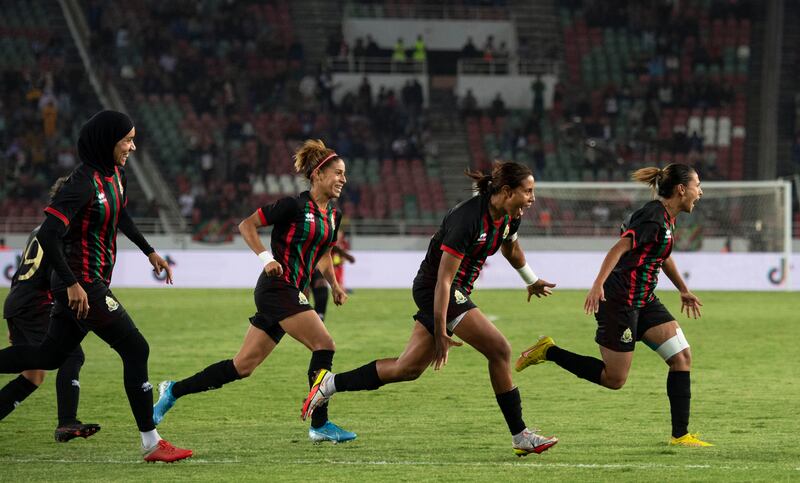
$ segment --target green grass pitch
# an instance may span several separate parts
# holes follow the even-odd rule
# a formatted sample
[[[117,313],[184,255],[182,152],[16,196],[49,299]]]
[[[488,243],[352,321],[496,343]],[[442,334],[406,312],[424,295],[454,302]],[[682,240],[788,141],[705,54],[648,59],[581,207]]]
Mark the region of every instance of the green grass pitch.
[[[668,447],[669,419],[665,390],[666,364],[645,346],[639,343],[628,383],[621,391],[606,390],[572,376],[550,362],[514,375],[521,392],[526,423],[560,437],[560,443],[544,454],[518,458],[511,451],[510,437],[489,385],[485,359],[468,346],[452,349],[449,363],[441,372],[427,371],[418,381],[387,386],[377,391],[339,394],[331,401],[331,419],[358,434],[356,442],[339,445],[312,445],[298,414],[307,390],[306,373],[310,352],[288,336],[251,378],[180,400],[158,429],[164,438],[195,451],[195,458],[171,465],[142,463],[139,453],[139,439],[121,383],[121,364],[115,353],[92,334],[83,342],[87,358],[82,374],[79,418],[103,425],[102,431],[90,439],[58,444],[53,441],[55,422],[54,372],[41,388],[0,424],[0,480],[273,481],[287,480],[364,481],[513,481],[783,481],[800,479],[800,443],[797,414],[800,389],[797,343],[798,327],[797,294],[700,292],[704,315],[700,320],[680,320],[694,353],[691,429],[717,445],[709,449]],[[154,385],[165,378],[183,378],[216,361],[232,357],[238,349],[254,307],[251,290],[186,290],[166,288],[157,290],[119,290],[115,291],[150,343],[150,379]],[[338,346],[333,369],[347,370],[377,358],[399,355],[410,334],[414,309],[410,290],[357,290],[344,307],[331,307],[327,324]],[[541,334],[552,335],[561,346],[596,356],[593,318],[581,314],[584,291],[557,291],[554,296],[525,303],[524,291],[477,290],[474,300],[495,322],[518,353]],[[678,316],[679,302],[675,292],[660,292],[663,303]],[[0,385],[14,376],[1,375]]]

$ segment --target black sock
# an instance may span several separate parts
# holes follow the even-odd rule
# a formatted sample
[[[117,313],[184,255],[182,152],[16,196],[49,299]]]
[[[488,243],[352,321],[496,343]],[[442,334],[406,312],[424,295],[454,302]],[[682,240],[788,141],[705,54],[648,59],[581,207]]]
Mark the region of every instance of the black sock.
[[[317,372],[321,369],[331,370],[333,357],[335,352],[331,350],[318,350],[312,352],[312,356],[310,362],[308,371],[309,387],[313,385]],[[326,403],[317,407],[312,414],[311,427],[318,428],[324,425],[328,420],[328,405]]]
[[[67,358],[59,369],[56,378],[56,390],[58,414],[58,426],[64,426],[79,422],[77,418],[77,410],[79,403],[80,389],[79,374],[84,361],[83,351],[79,348]]]
[[[521,400],[518,388],[516,387],[509,391],[495,396],[505,419],[509,429],[512,435],[516,435],[524,430],[526,426],[522,418]]]
[[[314,300],[314,306],[315,310],[322,320],[324,320],[326,312],[329,295],[329,290],[327,286],[323,285],[322,287],[316,287],[312,289]]]
[[[375,390],[385,384],[380,379],[377,370],[377,361],[373,361],[353,370],[347,372],[336,374],[334,379],[334,383],[337,392],[368,390]]]
[[[557,365],[579,377],[599,385],[601,384],[601,375],[605,365],[602,361],[596,358],[588,356],[582,356],[556,346],[551,346],[546,353],[546,359],[555,362]]]
[[[668,373],[667,384],[667,393],[670,404],[672,427],[672,436],[678,438],[688,433],[688,427],[690,411],[691,388],[690,371],[675,371]]]
[[[230,382],[241,379],[231,359],[217,362],[209,366],[192,376],[176,382],[172,388],[172,394],[176,399],[185,395],[217,389]]]
[[[20,374],[17,378],[7,383],[4,387],[0,389],[0,420],[3,419],[15,409],[15,407],[39,387]]]

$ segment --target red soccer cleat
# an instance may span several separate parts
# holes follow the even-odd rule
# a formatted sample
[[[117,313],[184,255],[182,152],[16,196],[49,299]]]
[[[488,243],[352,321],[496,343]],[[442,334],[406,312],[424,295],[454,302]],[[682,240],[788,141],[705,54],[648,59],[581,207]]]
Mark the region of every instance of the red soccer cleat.
[[[192,450],[180,448],[177,448],[167,441],[162,439],[152,448],[144,453],[144,460],[147,462],[155,462],[160,461],[168,463],[191,457],[193,454]]]

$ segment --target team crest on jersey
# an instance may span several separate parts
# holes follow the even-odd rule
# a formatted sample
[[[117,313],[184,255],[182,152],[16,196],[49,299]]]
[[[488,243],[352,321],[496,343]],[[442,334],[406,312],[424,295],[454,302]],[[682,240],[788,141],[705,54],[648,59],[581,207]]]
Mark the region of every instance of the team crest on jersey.
[[[105,298],[105,301],[109,312],[113,312],[119,308],[119,303],[111,297],[107,295]]]
[[[484,233],[481,233],[477,240],[478,243],[482,243],[486,241],[487,237],[487,235],[484,231]]]
[[[309,305],[309,302],[305,295],[301,292],[298,295],[298,303],[302,305]]]
[[[670,239],[672,236],[672,230],[668,228],[666,231],[665,237],[668,239]]]
[[[98,201],[101,202],[105,202],[106,200],[106,196],[104,192],[100,192],[98,195]]]
[[[454,297],[457,304],[462,304],[466,302],[467,300],[466,296],[464,296],[457,288],[454,292]]]
[[[510,225],[506,225],[504,230],[503,237],[501,237],[505,240],[508,236],[510,231]]]
[[[620,339],[621,342],[625,343],[629,343],[633,341],[632,334],[632,332],[630,328],[626,328],[626,329],[623,333]]]
[[[306,213],[305,217],[306,221],[311,222],[312,222],[315,220],[315,216],[311,213]]]

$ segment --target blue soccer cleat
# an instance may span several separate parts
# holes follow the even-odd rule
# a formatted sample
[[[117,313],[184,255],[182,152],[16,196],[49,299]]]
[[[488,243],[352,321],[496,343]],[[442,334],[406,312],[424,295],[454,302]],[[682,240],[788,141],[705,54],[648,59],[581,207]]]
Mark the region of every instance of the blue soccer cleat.
[[[153,407],[153,422],[156,426],[163,420],[167,412],[173,407],[176,402],[176,398],[172,394],[172,388],[176,382],[173,381],[164,381],[159,384],[158,388],[160,395],[158,400]]]
[[[356,433],[345,430],[328,420],[324,425],[318,428],[309,427],[309,439],[315,443],[319,443],[327,441],[331,441],[335,444],[351,441],[357,438]]]

